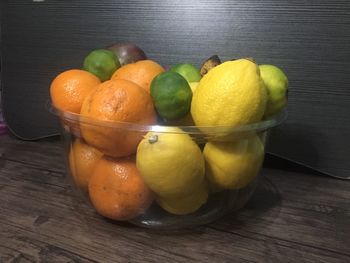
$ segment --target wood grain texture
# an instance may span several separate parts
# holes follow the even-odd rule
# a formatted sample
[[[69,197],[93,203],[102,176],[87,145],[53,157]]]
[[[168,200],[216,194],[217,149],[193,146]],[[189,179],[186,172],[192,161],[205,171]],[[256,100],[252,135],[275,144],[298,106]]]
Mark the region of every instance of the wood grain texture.
[[[350,202],[349,181],[334,180],[328,177],[292,170],[282,170],[271,168],[271,164],[263,169],[263,179],[248,205],[238,213],[228,215],[221,219],[208,225],[179,231],[159,231],[143,229],[124,223],[113,223],[102,218],[80,203],[73,201],[74,196],[65,178],[65,168],[61,145],[57,138],[48,139],[38,142],[25,142],[4,135],[0,139],[0,214],[0,262],[328,262],[350,262]]]
[[[284,69],[290,80],[289,105],[289,118],[285,124],[274,130],[269,151],[336,176],[347,177],[350,171],[348,150],[350,146],[350,123],[347,110],[350,106],[350,47],[350,2],[345,0],[325,1],[305,1],[301,0],[263,1],[255,0],[243,1],[215,0],[196,1],[172,1],[168,0],[142,1],[138,0],[124,1],[105,0],[101,1],[84,0],[80,1],[51,1],[37,2],[21,0],[17,1],[1,1],[3,37],[2,51],[5,118],[12,131],[21,138],[32,139],[58,133],[58,125],[45,107],[48,98],[48,88],[51,81],[57,73],[70,68],[80,68],[84,57],[90,50],[108,45],[114,42],[127,41],[136,43],[142,47],[150,57],[165,65],[183,62],[191,62],[199,66],[205,58],[217,53],[223,60],[251,56],[259,63],[274,64]]]

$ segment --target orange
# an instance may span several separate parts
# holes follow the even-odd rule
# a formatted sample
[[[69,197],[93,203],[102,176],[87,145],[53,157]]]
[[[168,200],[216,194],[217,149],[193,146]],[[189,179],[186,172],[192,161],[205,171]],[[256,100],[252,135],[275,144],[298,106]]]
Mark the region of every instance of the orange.
[[[151,204],[153,200],[153,194],[144,182],[136,166],[135,158],[126,158],[112,159],[107,157],[103,157],[98,162],[90,179],[89,186],[89,193],[90,199],[97,212],[103,216],[115,220],[128,220],[134,218],[148,208]]]
[[[154,61],[152,60],[142,60],[134,63],[127,64],[121,67],[115,71],[111,78],[112,79],[123,79],[131,81],[137,84],[150,93],[150,86],[153,79],[159,74],[165,71],[163,67]]]
[[[118,79],[107,81],[101,84],[87,97],[82,106],[81,112],[81,116],[97,120],[117,122],[125,122],[150,125],[156,123],[156,114],[151,97],[147,92],[135,83],[125,80]],[[105,123],[93,124],[91,120],[89,124],[81,119],[81,132],[85,141],[107,155],[114,157],[120,157],[130,155],[136,152],[138,143],[142,140],[144,133],[136,131],[128,130],[124,125],[123,129],[119,123],[114,126],[103,125]]]
[[[86,192],[88,189],[88,183],[91,176],[93,170],[97,162],[102,156],[101,152],[85,143],[81,139],[77,139],[73,144],[70,150],[69,157],[69,164],[73,179],[77,186],[81,189]]]
[[[100,84],[100,80],[93,74],[83,70],[74,69],[68,70],[61,73],[52,81],[50,88],[50,93],[52,102],[54,106],[61,110],[76,113],[80,113],[80,111],[83,101],[88,94]]]

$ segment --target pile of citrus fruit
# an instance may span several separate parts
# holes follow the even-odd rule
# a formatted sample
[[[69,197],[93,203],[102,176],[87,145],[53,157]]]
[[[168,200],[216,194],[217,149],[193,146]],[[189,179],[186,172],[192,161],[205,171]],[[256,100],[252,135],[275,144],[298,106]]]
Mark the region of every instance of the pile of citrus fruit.
[[[205,61],[200,69],[188,63],[177,64],[167,70],[154,60],[148,59],[144,51],[137,46],[130,44],[116,44],[104,49],[97,49],[89,53],[82,62],[82,69],[73,69],[62,72],[51,82],[50,93],[53,105],[61,112],[71,112],[78,116],[78,124],[64,123],[76,137],[70,148],[69,164],[73,180],[80,189],[89,195],[92,204],[98,213],[108,218],[116,220],[129,220],[145,212],[151,204],[156,204],[171,214],[182,215],[193,213],[206,203],[210,194],[226,190],[235,190],[244,188],[255,178],[263,161],[264,153],[264,142],[254,130],[231,134],[231,128],[261,121],[277,114],[286,106],[287,98],[288,79],[282,70],[272,65],[258,65],[250,58],[221,62],[218,56],[213,56]],[[167,125],[166,131],[154,129],[150,131],[124,128],[117,123],[128,123],[140,125]],[[199,143],[183,130],[183,126],[194,126],[206,141]],[[205,136],[207,127],[219,127],[221,132],[215,136]]]

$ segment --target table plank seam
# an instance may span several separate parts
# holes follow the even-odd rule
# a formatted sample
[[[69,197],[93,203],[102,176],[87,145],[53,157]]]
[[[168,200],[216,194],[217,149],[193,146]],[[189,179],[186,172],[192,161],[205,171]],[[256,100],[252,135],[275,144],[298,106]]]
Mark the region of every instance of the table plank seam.
[[[248,230],[244,230],[245,232],[265,237],[269,239],[286,242],[289,243],[304,247],[311,248],[318,250],[326,251],[333,254],[342,255],[350,258],[350,254],[325,248],[318,247],[307,244],[302,243],[273,236],[270,236],[262,233],[254,232]],[[258,241],[265,241],[264,239],[260,239],[245,235],[229,231],[224,230],[211,226],[208,227],[224,233],[228,233],[242,237]],[[278,243],[278,245],[284,246],[288,247],[288,246]],[[290,247],[288,248],[292,248],[294,247]]]
[[[1,242],[0,247],[2,247],[8,249],[17,253],[19,254],[17,256],[13,255],[11,255],[11,262],[19,262],[20,259],[23,258],[27,261],[26,262],[36,263],[36,261],[34,261],[27,256],[28,255],[24,254],[23,253],[18,251],[18,250],[11,247],[7,246],[2,243]],[[2,259],[0,254],[0,256],[0,262],[3,262],[1,261]]]
[[[26,167],[33,168],[31,169],[36,169],[42,171],[53,172],[51,173],[65,174],[65,171],[63,170],[50,169],[45,167],[40,166],[31,164],[31,163],[23,161],[21,161],[14,159],[9,158],[4,155],[2,155],[1,157],[0,155],[0,160],[9,161],[20,164],[22,164]]]
[[[36,239],[36,241],[47,245],[50,246],[56,247],[61,250],[84,259],[90,262],[94,262],[98,263],[98,262],[85,257],[85,256],[78,254],[72,251],[57,245],[53,245],[45,241]],[[36,234],[36,232],[28,228],[21,227],[17,225],[11,224],[7,222],[5,222],[1,220],[1,222],[7,225],[16,229],[18,229],[18,232],[22,231],[31,233]],[[48,239],[51,239],[51,237],[42,233],[39,234],[42,236],[43,236]],[[0,241],[0,246],[3,246],[1,242]],[[24,239],[27,239],[24,237],[23,235]],[[25,241],[27,240],[23,240],[21,241]]]

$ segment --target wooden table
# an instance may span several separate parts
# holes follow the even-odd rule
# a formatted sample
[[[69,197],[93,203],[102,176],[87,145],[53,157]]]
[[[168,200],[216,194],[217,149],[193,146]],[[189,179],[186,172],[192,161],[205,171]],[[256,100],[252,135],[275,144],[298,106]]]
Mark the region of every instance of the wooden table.
[[[280,164],[276,167],[275,162],[267,158],[263,172],[263,179],[256,192],[246,207],[238,213],[229,215],[209,225],[178,231],[157,231],[136,227],[126,224],[114,224],[95,214],[80,216],[72,199],[72,192],[65,179],[64,157],[60,142],[57,138],[48,139],[35,142],[24,142],[6,135],[0,137],[0,262],[186,262],[190,261],[211,262],[350,262],[350,181],[339,180],[328,177],[290,165]]]

